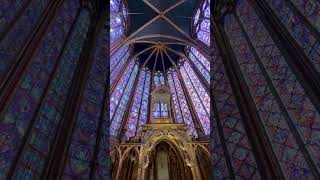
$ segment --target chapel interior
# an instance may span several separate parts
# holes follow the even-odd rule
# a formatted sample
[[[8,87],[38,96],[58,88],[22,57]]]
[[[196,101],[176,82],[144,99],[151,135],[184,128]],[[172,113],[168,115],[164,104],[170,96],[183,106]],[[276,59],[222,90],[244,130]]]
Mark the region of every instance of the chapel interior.
[[[281,180],[320,179],[320,0],[209,0],[0,0],[0,180],[186,180],[261,180]]]
[[[175,180],[210,179],[210,155],[209,144],[210,122],[210,99],[209,94],[210,68],[209,56],[210,44],[210,1],[110,1],[110,10],[111,14],[110,29],[111,48],[110,75],[111,96],[110,103],[110,121],[111,156],[110,169],[111,179],[125,179]],[[193,70],[197,65],[202,69]]]

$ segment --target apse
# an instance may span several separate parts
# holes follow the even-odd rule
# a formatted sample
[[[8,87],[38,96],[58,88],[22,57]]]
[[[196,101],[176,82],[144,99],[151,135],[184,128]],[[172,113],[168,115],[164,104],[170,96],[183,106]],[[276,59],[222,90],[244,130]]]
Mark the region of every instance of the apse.
[[[209,95],[210,71],[210,1],[194,1],[190,0],[184,1],[129,1],[113,1],[111,8],[116,7],[113,12],[116,19],[110,28],[115,35],[111,45],[110,53],[111,57],[110,66],[110,130],[111,148],[113,159],[111,172],[113,179],[121,179],[120,174],[129,177],[133,173],[139,179],[184,179],[188,180],[197,179],[205,179],[209,177],[209,172],[202,169],[190,167],[190,165],[199,163],[196,156],[198,144],[207,149],[210,131],[210,99]],[[121,153],[137,150],[138,156],[130,155],[121,157]],[[132,163],[133,158],[138,161],[140,165]]]
[[[152,180],[156,177],[183,180],[232,179],[320,179],[320,4],[319,0],[197,0],[1,0],[0,4],[0,179],[71,179],[109,179]],[[160,172],[166,172],[163,177]]]
[[[175,1],[127,1],[123,2],[114,0],[110,5],[111,15],[113,20],[110,27],[112,35],[111,47],[116,47],[116,51],[111,48],[110,75],[111,98],[110,105],[111,135],[116,140],[123,139],[128,139],[137,135],[142,131],[141,126],[150,123],[150,118],[155,117],[167,118],[170,112],[175,123],[186,124],[190,135],[196,138],[200,137],[208,136],[210,132],[210,103],[209,92],[210,66],[208,52],[210,45],[210,1],[187,1],[183,2]],[[160,85],[164,85],[170,90],[172,107],[168,109],[168,105],[160,101],[156,103],[151,108],[150,101],[151,92]]]

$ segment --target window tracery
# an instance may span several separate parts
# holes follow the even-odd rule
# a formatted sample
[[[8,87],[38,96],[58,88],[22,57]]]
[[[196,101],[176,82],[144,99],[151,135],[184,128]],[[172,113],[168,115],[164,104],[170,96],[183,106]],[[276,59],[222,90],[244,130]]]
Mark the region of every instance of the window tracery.
[[[209,84],[210,81],[210,63],[207,58],[204,57],[196,48],[192,47],[190,48],[189,46],[190,49],[188,53],[188,56],[189,58],[192,62],[198,69]]]
[[[127,19],[127,11],[124,5],[121,1],[122,0],[110,0],[110,43],[111,45],[116,41],[122,36],[124,36]]]
[[[178,77],[176,72],[172,69],[170,69],[168,73],[168,81],[172,94],[173,104],[172,102],[172,107],[174,107],[175,117],[176,123],[183,123],[187,125],[188,129],[188,130],[194,137],[198,136],[194,126],[194,122],[192,118],[190,110],[187,103],[186,97],[183,91]]]
[[[196,75],[194,71],[191,67],[188,61],[184,61],[184,63],[180,66],[180,70],[183,80],[186,85],[189,94],[191,98],[193,104],[205,133],[205,134],[209,134],[210,132],[210,98],[208,94],[201,83],[199,79]]]
[[[147,114],[147,110],[150,85],[150,80],[151,74],[149,70],[144,69],[141,73],[136,91],[134,97],[133,104],[131,108],[129,117],[127,125],[127,129],[126,136],[129,137],[135,136],[138,130],[138,126],[139,127],[146,123]]]
[[[198,39],[204,43],[208,46],[210,46],[210,0],[207,0],[202,3],[197,11],[195,16],[194,19],[194,25],[196,37]]]
[[[154,78],[154,87],[156,87],[160,85],[160,84],[165,85],[165,81],[164,76],[162,72],[159,71],[155,73]]]
[[[118,133],[121,126],[122,120],[124,115],[125,109],[127,106],[130,95],[133,85],[136,76],[138,71],[138,64],[136,64],[134,60],[131,60],[130,64],[129,65],[126,69],[115,89],[111,96],[110,103],[110,118],[111,122],[110,133],[111,135],[116,136]]]
[[[161,101],[159,101],[155,103],[153,108],[152,110],[153,118],[168,118],[169,113],[168,112],[168,105],[165,103]]]

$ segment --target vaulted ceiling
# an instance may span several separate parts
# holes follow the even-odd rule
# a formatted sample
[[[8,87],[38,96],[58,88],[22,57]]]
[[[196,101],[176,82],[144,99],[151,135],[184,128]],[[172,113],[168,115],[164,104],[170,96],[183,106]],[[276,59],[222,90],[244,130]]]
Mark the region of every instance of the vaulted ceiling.
[[[127,37],[126,42],[133,45],[133,55],[139,54],[138,58],[141,62],[143,64],[150,69],[154,69],[157,71],[165,71],[171,67],[178,61],[179,57],[184,51],[186,45],[194,46],[195,43],[192,37],[191,28],[192,30],[192,19],[200,2],[196,0],[128,0],[126,2],[128,10],[129,16],[128,28],[126,33]]]

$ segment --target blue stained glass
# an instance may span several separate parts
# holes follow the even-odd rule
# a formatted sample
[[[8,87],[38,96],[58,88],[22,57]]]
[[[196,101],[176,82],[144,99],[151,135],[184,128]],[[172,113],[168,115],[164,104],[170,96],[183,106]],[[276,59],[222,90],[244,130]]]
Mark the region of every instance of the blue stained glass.
[[[23,0],[19,1],[1,1],[0,4],[0,34],[4,33],[4,31],[13,20],[14,22],[14,20],[19,12],[23,10],[23,7],[29,3],[28,0]]]
[[[179,79],[176,72],[172,72],[172,70],[170,70],[168,74],[168,82],[172,93],[173,101],[173,105],[175,112],[175,119],[177,123],[182,123],[186,124],[191,135],[195,137],[197,137],[197,133],[195,129],[193,120],[187,103],[185,95],[183,92]]]
[[[290,0],[294,5],[307,19],[318,31],[319,33],[320,31],[320,2],[316,0]]]
[[[120,5],[120,1],[118,0],[110,0],[110,12],[117,12],[119,9]]]
[[[49,1],[50,0],[32,0],[24,11],[19,19],[15,22],[13,27],[9,30],[5,37],[1,40],[0,45],[0,83],[6,75],[13,64],[17,63],[18,58],[16,57],[26,43],[27,39],[35,28],[37,23],[44,11]],[[1,14],[0,10],[0,32],[1,30]],[[3,13],[4,16],[8,15],[7,13]],[[10,5],[18,5],[13,3]],[[0,7],[3,4],[0,2]],[[7,10],[10,11],[12,10]]]
[[[138,125],[138,133],[141,129],[141,126],[147,122],[147,115],[149,102],[150,88],[151,79],[151,75],[150,71],[147,71],[146,75],[146,79],[145,82],[143,95],[141,104],[141,108],[139,113],[140,113]]]
[[[315,152],[319,151],[319,146],[315,145],[315,141],[312,136],[319,134],[320,130],[312,128],[312,124],[320,122],[320,115],[316,107],[312,104],[311,100],[304,90],[299,80],[296,76],[293,71],[287,63],[284,56],[275,41],[271,37],[270,33],[264,25],[253,7],[246,1],[242,0],[237,9],[237,14],[244,28],[244,32],[248,34],[248,39],[252,44],[258,56],[255,61],[261,62],[260,68],[264,68],[268,76],[272,82],[269,85],[274,87],[280,98],[291,120],[299,134],[301,139],[305,145],[307,150],[319,170],[320,168],[320,164],[316,164],[320,159],[320,154]],[[291,162],[295,166],[303,166],[299,163],[292,159]],[[293,169],[287,170],[286,168],[286,175],[290,177],[290,174]],[[289,136],[289,132],[280,129],[276,129],[282,131]],[[284,158],[282,155],[278,155],[279,159]],[[284,162],[283,167],[289,166]],[[262,93],[266,91],[264,90],[258,93]],[[255,24],[255,26],[250,26],[251,24]],[[273,138],[277,139],[274,135]],[[241,49],[245,51],[245,48]],[[309,168],[304,166],[303,168]]]
[[[36,123],[41,120],[44,113],[47,117],[46,121],[50,121],[54,124],[58,124],[60,120],[56,118],[57,114],[61,115],[63,113],[62,108],[63,110],[66,100],[67,96],[67,92],[70,88],[72,79],[79,60],[83,44],[86,38],[90,22],[90,16],[88,10],[83,10],[80,14],[75,25],[75,29],[72,31],[71,36],[61,57],[61,61],[57,68],[57,70],[53,77],[48,90],[43,100],[38,113],[35,120]],[[55,131],[58,126],[53,126],[54,130],[48,132],[44,130],[40,129],[36,129],[37,125],[31,131],[27,141],[28,144],[36,149],[41,153],[41,157],[46,158],[48,157],[49,151],[53,141],[56,136]],[[28,153],[27,149],[23,149],[22,155]],[[21,162],[21,166],[24,164],[23,159],[19,159],[19,165]],[[60,99],[57,101],[51,101],[56,98]],[[54,94],[50,94],[51,90],[55,92]],[[64,89],[62,92],[62,88]],[[18,173],[17,171],[14,173]]]
[[[110,31],[110,36],[111,38],[110,43],[112,44],[123,35],[124,31],[125,30],[121,27],[116,27],[118,28],[112,29]]]
[[[58,62],[58,57],[65,41],[73,21],[74,21],[79,4],[77,0],[69,0],[64,3],[59,14],[49,26],[49,31],[44,35],[43,39],[39,44],[38,48],[32,57],[28,66],[27,66],[23,76],[24,78],[20,80],[18,87],[12,96],[12,99],[8,101],[8,108],[0,114],[2,121],[0,121],[0,127],[4,128],[0,132],[1,136],[9,133],[12,138],[12,142],[7,144],[1,144],[0,146],[4,146],[11,154],[6,160],[5,164],[0,164],[0,169],[4,169],[0,175],[0,179],[7,174],[7,167],[10,166],[13,157],[20,143],[21,138],[25,135],[26,130],[40,102],[40,98],[44,91],[49,79],[53,72],[54,66]],[[54,110],[49,113],[45,112],[46,116],[50,115],[55,116]],[[41,122],[47,122],[45,115],[44,117],[41,117]],[[43,132],[51,132],[44,128]],[[55,93],[51,89],[48,93]],[[37,120],[35,123],[39,127],[44,127],[38,125]],[[77,37],[81,39],[85,37]],[[53,79],[53,83],[57,82]],[[4,130],[8,127],[8,131]],[[53,125],[52,128],[56,128]]]
[[[127,18],[126,9],[121,0],[111,0],[110,3],[110,45],[112,46],[114,42],[116,42],[119,38],[124,36],[125,29]]]
[[[202,30],[200,30],[197,35],[197,38],[203,42],[207,45],[210,46],[210,33]]]
[[[290,3],[289,1],[279,0],[267,0],[267,2],[281,22],[286,28],[290,34],[301,47],[308,58],[310,63],[314,66],[320,74],[320,53],[319,49],[320,45],[320,39],[318,39],[305,23],[305,19],[298,15],[294,9],[292,3],[294,3],[298,8],[307,18],[317,30],[320,33],[320,2],[317,3],[313,0],[305,1],[299,0],[295,0]]]
[[[124,57],[128,57],[129,53],[129,46],[127,45],[122,46],[119,50],[116,50],[118,51],[114,54],[113,54],[110,60],[110,68],[111,72],[113,72],[115,67],[118,66],[119,63],[125,59],[127,59]]]
[[[129,69],[127,70],[131,71],[129,80],[124,82],[126,83],[124,90],[125,89],[121,97],[120,96],[120,101],[113,114],[112,115],[114,116],[110,116],[111,122],[110,134],[114,136],[116,136],[118,133],[120,129],[123,117],[130,95],[137,73],[138,69],[138,65],[136,63],[134,67],[134,68]],[[111,98],[113,98],[112,96]],[[111,112],[110,113],[111,115]]]
[[[118,105],[127,83],[130,77],[131,71],[134,67],[135,63],[134,60],[131,60],[130,63],[126,69],[117,85],[117,86],[114,91],[115,92],[111,92],[110,105],[110,118],[113,117],[114,112],[115,113],[117,106]]]
[[[161,75],[159,79],[161,84],[164,85],[165,85],[164,75]]]
[[[162,117],[168,117],[169,112],[168,111],[168,107],[166,103],[162,103],[161,106],[161,113]]]
[[[210,82],[210,64],[208,60],[199,52],[195,49],[196,48],[191,47],[191,52],[188,53],[188,55],[190,59],[195,65],[201,73],[204,76],[208,83]]]
[[[155,103],[153,108],[152,110],[153,118],[168,118],[168,108],[167,104],[161,101]]]
[[[165,83],[164,76],[162,72],[156,72],[154,76],[154,87],[156,87],[160,85],[160,84],[165,85]]]
[[[153,118],[157,118],[160,117],[160,105],[161,104],[158,103],[154,104],[152,111],[153,117]]]
[[[204,43],[208,46],[210,46],[210,19],[209,21],[210,15],[210,1],[206,0],[208,1],[204,1],[204,2],[197,11],[196,15],[194,17],[194,21],[193,23],[195,27],[196,38],[203,42]]]
[[[208,94],[204,88],[203,87],[190,65],[187,61],[185,61],[183,66],[179,67],[184,81],[186,85],[193,104],[194,106],[200,121],[205,132],[205,134],[209,134],[210,132],[210,118],[209,120],[210,114],[209,115],[210,109],[210,98]]]
[[[83,175],[83,171],[71,171],[72,164],[71,163],[73,158],[81,159],[81,160],[89,162],[96,161],[93,159],[94,149],[96,145],[96,139],[101,137],[97,137],[97,133],[98,125],[100,120],[100,116],[102,109],[103,97],[105,90],[106,77],[107,73],[106,69],[107,67],[108,52],[109,48],[105,45],[109,43],[109,35],[107,29],[103,29],[98,38],[95,50],[94,58],[85,90],[84,91],[82,100],[76,123],[74,129],[72,140],[72,144],[69,149],[67,164],[65,166],[65,174],[71,175],[74,177],[79,177],[81,176],[86,179],[90,178],[86,175]],[[92,168],[89,163],[83,163],[83,169],[88,169]],[[94,103],[90,100],[94,96],[99,97],[94,99]],[[102,129],[105,127],[99,127]],[[81,146],[78,144],[81,143]]]
[[[114,30],[117,26],[121,26],[122,24],[122,20],[120,14],[112,13],[110,15],[111,22],[110,20],[110,26],[113,27]]]
[[[200,29],[206,32],[210,33],[210,21],[208,20],[203,20],[200,27],[202,28]]]
[[[110,64],[110,84],[111,86],[114,82],[114,81],[121,71],[126,63],[128,62],[130,53],[128,46],[125,46],[120,49],[112,56]]]
[[[205,17],[210,18],[210,5],[209,6],[208,5],[204,12]],[[210,1],[209,3],[210,4]]]
[[[171,71],[168,75],[168,80],[171,92],[172,92],[173,105],[175,114],[175,119],[177,123],[183,123],[183,118],[182,116],[180,107],[176,93],[176,90],[174,82],[173,81],[172,75]]]
[[[284,118],[286,118],[281,109],[276,98],[274,97],[274,93],[279,93],[281,99],[290,114],[296,114],[295,117],[303,118],[298,121],[306,122],[302,119],[306,117],[304,113],[313,111],[299,83],[289,67],[286,63],[283,56],[267,30],[256,13],[254,8],[246,0],[242,0],[238,2],[237,15],[243,25],[244,29],[241,28],[234,15],[227,16],[225,26],[226,31],[244,78],[246,81],[256,105],[262,122],[266,130],[271,143],[284,175],[288,178],[313,178],[313,174],[310,172],[310,168],[304,157],[303,153],[297,146],[297,142]],[[292,106],[292,96],[298,96],[300,104],[304,104],[304,107],[308,106],[307,111],[297,105]],[[304,126],[298,130],[305,131],[303,134],[313,134],[312,129]],[[277,92],[271,92],[269,85],[274,87]],[[281,135],[285,135],[287,141],[282,141]],[[311,149],[313,145],[306,143],[306,146]],[[249,45],[247,41],[251,41],[254,50]],[[256,51],[258,57],[253,56],[253,51]],[[270,78],[272,82],[268,83],[266,78]],[[267,74],[263,73],[262,69],[266,70]],[[307,142],[313,141],[308,138]],[[296,118],[292,118],[293,123]],[[244,36],[246,32],[248,36]]]
[[[200,9],[198,9],[196,15],[195,16],[194,25],[196,25],[197,24],[199,20],[200,12],[201,12]]]
[[[135,94],[132,107],[131,108],[127,126],[127,129],[126,136],[129,137],[135,136],[137,125],[139,118],[139,112],[140,110],[143,93],[144,86],[145,82],[146,72],[143,70],[141,73]]]

